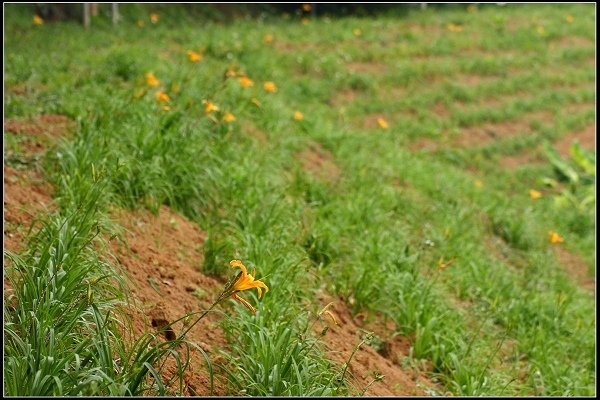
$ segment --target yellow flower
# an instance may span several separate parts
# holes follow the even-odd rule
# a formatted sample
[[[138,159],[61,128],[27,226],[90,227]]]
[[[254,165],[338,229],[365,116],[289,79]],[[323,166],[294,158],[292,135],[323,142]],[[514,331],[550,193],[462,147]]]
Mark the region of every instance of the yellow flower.
[[[236,280],[233,286],[234,293],[240,291],[256,288],[258,292],[258,297],[260,298],[262,294],[262,288],[268,293],[268,287],[263,282],[259,280],[255,280],[254,276],[247,273],[247,269],[243,264],[241,260],[230,260],[230,266],[234,268],[240,268],[241,271]]]
[[[481,188],[483,186],[483,182],[480,180],[479,179],[475,180],[475,183],[474,183],[477,188]]]
[[[188,57],[191,62],[197,62],[201,61],[202,57],[202,55],[192,50],[188,50],[187,53]]]
[[[304,3],[302,6],[303,11],[308,12],[309,12],[313,9],[312,8],[311,4],[307,3]]]
[[[311,21],[307,18],[303,18],[302,17],[301,22],[304,25],[308,25],[310,22]]]
[[[564,241],[563,239],[557,232],[553,231],[549,231],[549,240],[551,244],[556,244],[561,243]]]
[[[536,30],[538,34],[543,35],[545,31],[543,26],[537,26]]]
[[[44,21],[40,16],[36,15],[34,15],[33,18],[33,24],[37,25],[41,25],[45,22]]]
[[[389,127],[389,125],[386,120],[382,118],[378,118],[377,121],[378,126],[382,129],[388,129]]]
[[[235,116],[231,113],[230,112],[226,112],[223,118],[223,121],[227,123],[228,123],[232,122],[236,120]]]
[[[266,91],[269,92],[273,93],[277,91],[277,88],[273,81],[266,81],[263,86]]]
[[[170,111],[171,109],[171,107],[169,106],[163,106],[162,110],[166,112]]]
[[[447,25],[447,29],[451,32],[461,32],[463,31],[463,27],[461,25],[453,24],[455,23],[450,23]]]
[[[304,118],[303,114],[299,111],[295,111],[293,115],[294,120],[299,121],[303,120]]]
[[[205,106],[204,111],[205,109],[205,113],[210,113],[214,111],[218,111],[219,110],[218,106],[211,102],[212,101],[203,100],[203,102],[202,102]]]
[[[567,23],[571,24],[572,22],[573,24],[574,19],[575,18],[571,15],[567,15],[566,18]]]
[[[536,190],[531,189],[529,192],[531,199],[539,199],[542,195],[542,193]]]
[[[252,80],[245,76],[241,76],[243,77],[238,78],[238,81],[241,86],[245,88],[251,87],[255,84],[254,83]]]
[[[153,24],[157,23],[159,19],[159,14],[155,13],[151,13],[149,16],[150,19]]]
[[[144,21],[140,19],[137,22],[137,26],[141,28],[143,28],[145,25]]]
[[[356,28],[354,29],[353,30],[353,34],[358,37],[359,36],[361,36],[362,32],[360,29]]]
[[[272,42],[274,37],[273,36],[272,34],[266,34],[263,39],[265,43],[270,43]]]
[[[154,87],[159,85],[160,83],[160,82],[155,76],[152,72],[147,72],[145,76],[146,77],[146,81],[149,86],[153,86]]]
[[[155,97],[158,102],[169,102],[170,100],[169,96],[165,93],[161,91],[159,91],[155,93]]]

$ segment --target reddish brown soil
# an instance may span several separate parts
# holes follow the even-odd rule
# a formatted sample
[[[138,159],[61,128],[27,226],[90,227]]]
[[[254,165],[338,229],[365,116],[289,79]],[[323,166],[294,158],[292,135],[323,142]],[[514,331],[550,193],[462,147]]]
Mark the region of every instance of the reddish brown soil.
[[[494,82],[501,80],[498,76],[490,76],[474,74],[460,74],[456,76],[448,79],[451,81],[456,82],[462,85],[467,86],[477,86]]]
[[[359,91],[351,89],[343,89],[335,94],[329,101],[329,104],[336,107],[347,105],[351,103],[359,97],[360,93]]]
[[[25,238],[30,229],[35,229],[40,226],[36,222],[43,214],[55,209],[52,199],[53,188],[46,182],[35,168],[16,169],[4,164],[4,191],[3,248],[15,253],[20,253],[25,245]],[[23,133],[27,135],[35,135],[35,137],[28,138],[20,143],[21,147],[20,153],[16,154],[11,150],[5,152],[5,157],[15,157],[21,160],[32,159],[46,151],[44,142],[48,143],[53,139],[66,133],[71,121],[66,117],[58,115],[44,115],[29,120],[35,122],[27,122],[9,119],[5,121],[5,134]],[[42,135],[49,136],[50,140],[39,140]],[[4,287],[10,286],[5,276],[4,281]]]
[[[570,116],[576,114],[584,113],[588,111],[595,110],[595,106],[596,106],[594,102],[584,102],[582,103],[574,103],[561,107],[561,114],[566,116]]]
[[[554,246],[554,252],[561,265],[570,277],[581,287],[587,290],[595,292],[595,279],[589,276],[587,263],[577,255],[570,252],[561,246]]]
[[[578,131],[572,132],[568,134],[555,143],[555,146],[560,154],[564,157],[570,157],[570,146],[574,141],[578,141],[581,146],[586,149],[591,151],[595,151],[596,147],[596,124],[590,124],[583,129]]]
[[[592,47],[595,45],[594,41],[586,37],[580,36],[564,36],[559,39],[553,41],[550,45],[552,47],[557,46],[561,48],[579,48]]]
[[[75,125],[74,121],[63,115],[49,114],[26,119],[7,119],[4,123],[5,133],[17,135],[20,137],[19,145],[22,150],[22,154],[15,155],[12,150],[6,150],[5,157],[11,157],[17,156],[23,161],[35,159],[45,152],[49,145],[55,143],[57,138],[68,135],[70,131]]]
[[[34,136],[39,135],[47,135],[55,137],[63,136],[74,126],[74,122],[66,116],[55,114],[47,114],[24,120],[14,119],[7,119],[4,123],[5,132],[20,134],[30,135]]]
[[[4,248],[17,253],[22,249],[23,244],[24,235],[42,211],[55,208],[52,204],[52,187],[41,180],[39,173],[29,170],[17,170],[8,166],[4,166]]]
[[[308,144],[310,145],[297,155],[297,159],[301,162],[304,171],[320,180],[331,182],[336,181],[339,177],[341,172],[337,165],[335,164],[333,155],[328,151],[324,149],[317,143],[313,143]]]
[[[377,62],[352,62],[347,64],[347,68],[350,73],[354,73],[369,74],[377,75],[385,73],[388,68],[386,64]]]
[[[486,123],[479,125],[468,126],[463,128],[458,135],[450,136],[446,134],[442,136],[442,140],[437,141],[429,138],[417,140],[409,146],[414,151],[421,150],[434,151],[440,148],[449,146],[454,147],[480,147],[490,143],[496,140],[506,139],[520,135],[527,135],[532,133],[532,129],[531,124],[536,121],[543,124],[553,121],[555,115],[550,112],[546,111],[527,113],[519,119],[513,120],[509,120],[497,123]]]
[[[355,395],[360,394],[369,383],[373,381],[375,373],[384,375],[383,380],[375,383],[366,391],[365,396],[423,396],[427,395],[423,387],[432,388],[436,386],[422,373],[415,370],[402,368],[400,364],[400,359],[408,355],[410,347],[409,338],[397,336],[392,338],[394,328],[393,323],[385,323],[379,320],[366,324],[359,318],[353,319],[349,310],[341,299],[336,299],[326,296],[321,299],[323,306],[334,300],[335,302],[329,309],[334,315],[338,324],[326,323],[330,327],[322,338],[327,350],[326,355],[333,361],[340,365],[344,364],[349,358],[353,350],[362,340],[366,331],[374,331],[379,338],[386,340],[380,353],[365,343],[360,348],[354,355],[348,368],[347,373],[355,384]],[[321,332],[324,325],[315,327],[316,332]]]
[[[245,121],[242,125],[241,131],[245,134],[246,134],[257,140],[260,144],[265,144],[269,142],[268,138],[267,133],[262,130],[251,123],[246,123]]]
[[[513,171],[520,167],[527,165],[538,164],[542,164],[547,161],[540,151],[540,147],[526,149],[519,153],[506,156],[502,157],[499,161],[499,164],[504,168]]]
[[[437,102],[431,109],[432,113],[441,118],[448,118],[451,114],[446,105],[442,102]]]
[[[158,217],[145,210],[130,212],[119,210],[114,213],[115,219],[126,228],[125,238],[127,246],[113,240],[113,248],[119,262],[124,268],[132,290],[135,296],[137,309],[132,309],[130,313],[133,323],[135,337],[148,330],[157,329],[184,316],[188,313],[207,309],[222,287],[221,283],[198,272],[203,259],[202,246],[206,236],[198,227],[181,216],[173,212],[167,206],[161,206]],[[211,312],[188,332],[187,338],[201,346],[208,354],[214,364],[219,362],[218,349],[224,348],[226,343],[223,332],[217,325],[218,319],[217,314]],[[196,349],[191,352],[191,367],[184,374],[186,395],[209,395],[209,377],[202,356]],[[167,339],[172,339],[182,331],[183,322],[177,322],[165,335]],[[218,379],[215,383],[215,395],[225,395],[225,383]],[[175,370],[173,361],[167,367],[166,377],[171,377]]]

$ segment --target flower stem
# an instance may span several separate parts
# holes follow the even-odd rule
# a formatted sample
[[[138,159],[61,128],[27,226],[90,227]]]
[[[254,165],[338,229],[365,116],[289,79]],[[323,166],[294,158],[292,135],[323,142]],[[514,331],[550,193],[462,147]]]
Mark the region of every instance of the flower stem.
[[[221,296],[206,310],[191,324],[183,331],[182,332],[177,339],[178,340],[179,340],[183,339],[186,334],[203,318],[219,303],[226,298],[224,297],[222,293]]]

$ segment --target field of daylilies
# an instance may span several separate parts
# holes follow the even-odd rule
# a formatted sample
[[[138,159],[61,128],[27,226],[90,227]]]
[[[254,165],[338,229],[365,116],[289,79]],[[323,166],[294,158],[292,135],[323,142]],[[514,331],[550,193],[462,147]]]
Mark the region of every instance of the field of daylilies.
[[[86,30],[79,21],[53,21],[30,5],[4,4],[4,394],[12,396],[104,395],[363,396],[596,396],[595,208],[596,4],[488,4],[385,7],[373,14],[330,15],[306,3],[284,11],[208,5],[120,4],[120,22],[112,25],[108,4],[102,4]]]

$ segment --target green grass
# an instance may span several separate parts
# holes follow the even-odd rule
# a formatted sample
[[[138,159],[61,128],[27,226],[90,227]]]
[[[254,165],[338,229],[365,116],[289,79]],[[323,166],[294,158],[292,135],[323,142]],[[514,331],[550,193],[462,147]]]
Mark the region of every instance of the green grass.
[[[18,307],[5,309],[5,384],[9,395],[162,394],[167,390],[157,378],[161,360],[173,352],[169,344],[145,349],[155,338],[150,334],[128,346],[120,336],[114,306],[128,291],[112,284],[118,275],[107,247],[95,246],[97,225],[109,236],[119,227],[104,226],[110,206],[145,207],[155,212],[165,203],[207,231],[202,272],[225,277],[230,259],[238,258],[257,270],[270,287],[253,317],[240,307],[222,321],[229,343],[223,375],[228,377],[228,392],[235,395],[342,395],[362,393],[339,366],[328,360],[319,338],[307,329],[306,304],[319,309],[314,300],[321,291],[342,297],[353,312],[383,313],[396,323],[397,333],[412,338],[411,362],[432,361],[430,375],[454,395],[595,395],[595,299],[563,270],[548,242],[547,230],[560,231],[566,249],[582,258],[595,275],[595,217],[571,208],[554,208],[551,191],[535,202],[529,198],[528,189],[542,189],[540,180],[553,174],[551,163],[508,171],[498,167],[498,159],[565,136],[595,122],[592,109],[571,113],[561,111],[571,105],[593,103],[595,72],[587,62],[595,56],[594,9],[591,5],[535,5],[481,6],[475,13],[458,6],[365,18],[316,18],[305,27],[296,16],[219,23],[200,15],[193,19],[177,7],[161,7],[159,24],[150,24],[144,6],[122,5],[123,21],[115,28],[98,18],[88,32],[72,22],[32,26],[30,7],[7,5],[5,45],[5,118],[24,118],[44,113],[65,114],[77,122],[73,138],[62,140],[39,162],[54,187],[59,213],[47,217],[43,230],[33,235],[22,255],[10,255],[9,275]],[[467,127],[526,120],[531,132],[461,149],[443,142]],[[297,155],[310,145],[318,144],[340,173],[329,181],[304,168]],[[229,67],[247,73],[255,85],[247,89],[223,75]],[[391,123],[388,131],[364,128],[363,121],[381,113]],[[410,151],[411,144],[423,138],[439,142],[435,152]],[[171,111],[163,111],[153,95],[159,88],[169,94]],[[188,48],[203,52],[203,61],[194,65],[185,58]],[[203,99],[219,105],[213,121],[204,114]],[[158,88],[148,87],[143,76],[151,70],[161,82]],[[544,111],[554,115],[553,120],[527,120],[529,114]],[[355,96],[340,107],[330,105],[344,91]],[[19,154],[19,137],[4,134],[10,149]],[[277,93],[264,92],[264,81],[276,82]],[[445,270],[437,269],[438,260],[457,259]],[[446,105],[447,117],[432,112],[437,103]],[[448,32],[448,23],[461,24],[464,32]],[[237,118],[229,125],[222,121],[225,111]],[[306,119],[294,122],[293,111],[301,111]],[[274,34],[274,43],[264,44],[264,34]],[[24,95],[10,90],[17,85],[27,88]],[[353,62],[366,65],[352,73]],[[564,41],[576,37],[577,46]]]

